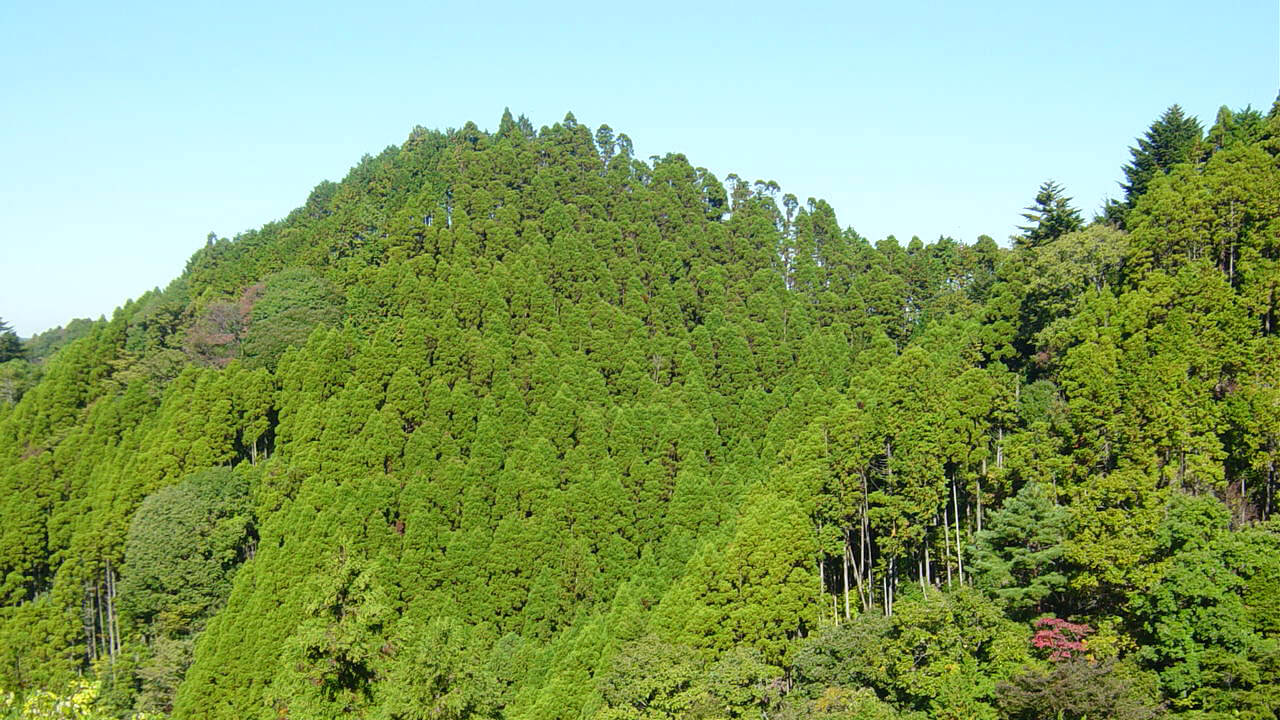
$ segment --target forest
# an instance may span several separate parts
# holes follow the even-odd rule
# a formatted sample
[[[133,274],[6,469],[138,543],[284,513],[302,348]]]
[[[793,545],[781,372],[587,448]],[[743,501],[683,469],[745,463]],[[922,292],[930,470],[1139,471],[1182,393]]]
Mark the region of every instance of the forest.
[[[288,217],[226,239],[211,233],[177,278],[96,320],[78,320],[24,341],[0,321],[0,717],[16,718],[661,720],[666,719],[1052,720],[1280,718],[1280,198],[1280,100],[1267,111],[1222,109],[1208,127],[1174,105],[1137,134],[1116,198],[1088,219],[1054,180],[1028,190],[1025,224],[1013,239],[871,240],[840,224],[827,201],[794,197],[773,181],[717,176],[678,153],[639,159],[627,134],[570,116],[547,128],[504,112],[496,130],[415,128],[403,143],[362,159],[341,182],[321,182]]]

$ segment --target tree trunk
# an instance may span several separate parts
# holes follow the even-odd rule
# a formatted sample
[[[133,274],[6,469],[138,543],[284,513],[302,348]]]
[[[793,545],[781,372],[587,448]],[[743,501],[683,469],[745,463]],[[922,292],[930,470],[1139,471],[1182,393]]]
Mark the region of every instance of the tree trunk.
[[[944,553],[947,582],[948,587],[952,582],[952,576],[950,560],[951,554],[950,531],[950,524],[948,514],[948,504],[944,502],[943,511],[944,547]]]
[[[847,622],[851,617],[849,602],[849,593],[850,589],[849,576],[849,562],[848,533],[846,529],[845,536],[845,541],[843,545],[842,562],[843,582],[844,617]]]
[[[82,622],[85,635],[86,657],[87,662],[91,663],[95,660],[96,628],[95,609],[93,600],[94,596],[90,587],[90,581],[86,580],[83,587],[84,595],[82,603]]]
[[[896,557],[890,559],[887,580],[889,589],[888,599],[889,615],[892,616],[893,606],[895,601],[897,578]]]
[[[869,524],[869,495],[866,475],[863,474],[863,488],[864,492],[861,525],[860,529],[862,538],[859,550],[862,560],[862,567],[865,571],[867,592],[863,600],[863,611],[869,611],[874,603],[874,574],[873,557]]]
[[[998,433],[996,451],[996,465],[998,470],[1003,470],[1003,428],[1001,427],[996,429]]]
[[[960,511],[958,503],[958,494],[954,477],[951,484],[953,507],[953,514],[955,523],[956,553],[959,582],[964,583],[963,552],[962,547],[963,545],[960,524]]]
[[[102,649],[95,652],[96,656],[100,657],[107,652],[106,640],[107,626],[105,608],[102,597],[103,586],[95,576],[94,583],[94,599],[97,616],[97,632],[95,632],[95,645],[100,641],[103,645]]]
[[[977,501],[976,520],[977,532],[982,532],[983,526],[982,485],[981,481],[983,476],[987,474],[987,462],[985,456],[982,461],[981,473],[976,480],[976,489]]]
[[[882,585],[882,602],[884,615],[888,617],[891,613],[889,605],[889,596],[887,580],[887,572],[882,577],[881,583]]]
[[[109,652],[112,664],[120,650],[120,642],[116,608],[114,600],[116,596],[115,575],[110,560],[107,560],[105,566],[107,597],[106,617],[109,645]]]
[[[1272,500],[1272,491],[1274,479],[1274,461],[1270,461],[1268,465],[1265,496],[1265,503],[1263,517],[1264,521],[1268,520],[1271,514]]]
[[[933,583],[931,561],[928,544],[926,544],[924,548],[924,564],[925,574],[928,582],[931,586]]]

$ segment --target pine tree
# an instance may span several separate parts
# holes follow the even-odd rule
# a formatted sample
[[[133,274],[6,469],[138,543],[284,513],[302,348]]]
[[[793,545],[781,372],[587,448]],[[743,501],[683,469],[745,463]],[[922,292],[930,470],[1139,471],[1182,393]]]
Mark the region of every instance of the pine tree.
[[[23,345],[21,341],[8,323],[0,317],[0,363],[4,363],[14,359],[21,359],[25,356]]]
[[[1032,205],[1026,207],[1022,216],[1030,223],[1025,226],[1017,226],[1023,231],[1022,235],[1014,238],[1017,245],[1023,247],[1037,247],[1083,227],[1083,221],[1078,210],[1070,206],[1071,198],[1065,196],[1063,188],[1054,181],[1048,180],[1041,185]]]
[[[1122,168],[1126,179],[1121,185],[1125,192],[1124,206],[1133,208],[1138,198],[1146,192],[1153,178],[1161,174],[1167,174],[1176,164],[1196,161],[1203,130],[1197,119],[1185,115],[1180,107],[1174,104],[1148,129],[1143,137],[1137,140],[1137,146],[1129,148],[1133,160]]]
[[[986,529],[978,535],[973,562],[977,583],[1003,599],[1016,611],[1038,613],[1052,608],[1052,595],[1065,590],[1067,578],[1063,571],[1063,558],[1069,512],[1056,504],[1049,488],[1039,483],[1029,483],[998,511],[992,514]]]

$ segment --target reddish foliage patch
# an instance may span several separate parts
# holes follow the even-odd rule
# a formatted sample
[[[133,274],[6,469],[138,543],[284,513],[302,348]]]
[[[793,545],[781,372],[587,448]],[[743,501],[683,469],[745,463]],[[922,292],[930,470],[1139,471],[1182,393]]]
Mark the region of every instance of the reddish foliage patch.
[[[1093,632],[1092,628],[1085,624],[1077,624],[1058,618],[1042,618],[1033,623],[1038,629],[1032,637],[1032,644],[1036,649],[1050,649],[1049,659],[1055,662],[1070,659],[1075,654],[1082,653],[1085,648],[1084,638]]]

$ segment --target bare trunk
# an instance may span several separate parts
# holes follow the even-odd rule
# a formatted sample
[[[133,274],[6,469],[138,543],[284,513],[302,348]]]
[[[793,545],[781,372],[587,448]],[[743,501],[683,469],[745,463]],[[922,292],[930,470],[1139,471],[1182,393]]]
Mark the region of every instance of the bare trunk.
[[[887,572],[886,575],[882,577],[882,602],[884,615],[888,617],[891,613],[889,605],[889,597],[887,581]]]
[[[102,585],[95,576],[95,585],[94,589],[95,605],[97,616],[97,626],[98,630],[95,634],[95,645],[100,642],[103,644],[102,649],[95,652],[97,658],[107,653],[106,639],[104,636],[107,631],[107,626],[105,610],[105,604],[102,598]]]
[[[931,561],[928,544],[926,544],[924,548],[924,563],[926,578],[931,586],[933,583]]]
[[[889,594],[889,614],[892,615],[896,594],[897,576],[896,557],[890,559],[888,576]]]
[[[819,583],[819,597],[826,592],[825,579],[825,570],[823,560],[821,556],[819,556],[816,561],[817,576]]]
[[[952,576],[950,560],[951,550],[948,510],[948,505],[944,501],[943,512],[944,546],[944,551],[947,585],[950,586],[952,582]]]
[[[867,594],[867,602],[869,606],[874,604],[875,600],[874,595],[874,588],[875,584],[874,575],[876,567],[875,562],[876,551],[874,538],[870,532],[869,525],[869,521],[866,522],[865,533],[867,542],[864,548],[865,559],[864,560],[864,567],[866,570],[868,593]]]
[[[115,650],[115,640],[113,634],[114,623],[112,621],[112,615],[114,614],[111,575],[109,561],[105,566],[103,572],[103,577],[105,592],[105,606],[104,611],[105,615],[104,620],[105,624],[104,629],[106,633],[107,655],[114,662]]]
[[[84,596],[82,602],[82,623],[85,637],[86,662],[92,663],[95,658],[95,610],[89,581],[87,579],[84,583]]]
[[[110,656],[113,663],[120,650],[121,646],[115,602],[116,595],[115,574],[110,561],[107,559],[105,568],[107,597],[107,626]]]
[[[998,434],[996,452],[996,466],[998,470],[1003,469],[1003,428],[1001,427],[997,429]]]
[[[843,586],[844,614],[845,620],[849,620],[851,616],[849,602],[849,593],[850,589],[849,574],[849,561],[848,534],[846,530],[842,556]]]
[[[1244,474],[1241,474],[1240,485],[1241,507],[1239,524],[1243,525],[1247,519],[1248,507],[1248,503],[1246,482],[1246,478]]]
[[[956,484],[953,477],[951,485],[953,508],[953,513],[955,525],[956,551],[958,574],[959,582],[964,583],[963,552],[963,546],[960,522],[960,510],[958,502],[958,496]]]
[[[1265,495],[1265,501],[1263,519],[1265,521],[1270,518],[1272,503],[1272,491],[1274,479],[1274,462],[1269,462],[1266,484]]]
[[[862,567],[865,571],[867,592],[863,600],[863,610],[869,612],[874,602],[874,571],[868,513],[869,509],[869,495],[866,475],[863,474],[863,485],[864,495],[860,530],[862,538],[859,550],[862,561]]]
[[[982,478],[987,474],[987,464],[985,456],[982,461],[981,473],[976,480],[977,501],[976,518],[977,531],[982,532],[983,515],[982,500]]]

